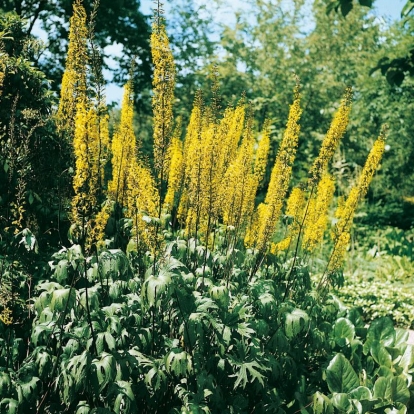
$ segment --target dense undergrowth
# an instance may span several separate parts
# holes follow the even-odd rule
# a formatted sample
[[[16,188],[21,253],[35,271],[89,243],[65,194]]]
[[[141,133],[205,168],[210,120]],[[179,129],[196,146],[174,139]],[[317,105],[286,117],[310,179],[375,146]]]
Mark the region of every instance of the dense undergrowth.
[[[336,293],[347,306],[359,308],[363,315],[365,321],[369,322],[378,317],[387,316],[391,318],[397,326],[413,329],[414,313],[414,300],[412,294],[413,256],[412,231],[405,231],[390,227],[371,230],[365,227],[356,227],[355,238],[359,240],[350,252],[345,271],[345,285]]]
[[[54,149],[65,166],[46,191],[59,204],[55,238],[45,242],[52,229],[41,231],[45,214],[34,207],[42,203],[31,192],[31,178],[41,176],[32,157],[42,141],[31,141],[22,127],[18,134],[28,140],[15,140],[13,124],[2,136],[0,158],[7,184],[7,202],[2,204],[0,309],[0,413],[261,413],[406,412],[411,400],[414,354],[405,330],[395,329],[392,320],[380,317],[368,327],[358,311],[346,308],[329,290],[343,284],[342,270],[357,204],[365,195],[384,151],[386,128],[382,129],[356,182],[336,208],[334,221],[328,214],[334,201],[335,183],[329,172],[331,160],[347,127],[353,93],[348,87],[305,182],[292,189],[289,185],[298,144],[302,111],[299,80],[295,89],[287,123],[272,168],[268,167],[270,140],[270,120],[257,129],[250,105],[243,96],[235,106],[221,107],[218,74],[212,75],[211,102],[198,93],[186,129],[173,115],[175,69],[159,3],[155,13],[151,43],[154,67],[153,94],[154,126],[153,160],[145,160],[132,128],[132,79],[126,85],[120,122],[110,135],[97,50],[80,0],[76,0],[71,24],[69,49],[59,106],[49,121],[53,124]],[[329,232],[326,255],[318,258],[319,247]],[[67,240],[62,237],[63,227],[69,228]],[[18,151],[10,151],[10,142],[16,143]],[[5,52],[0,56],[6,61],[11,57]],[[21,115],[16,109],[10,119]],[[28,167],[22,175],[19,165]],[[11,74],[5,69],[2,80]]]

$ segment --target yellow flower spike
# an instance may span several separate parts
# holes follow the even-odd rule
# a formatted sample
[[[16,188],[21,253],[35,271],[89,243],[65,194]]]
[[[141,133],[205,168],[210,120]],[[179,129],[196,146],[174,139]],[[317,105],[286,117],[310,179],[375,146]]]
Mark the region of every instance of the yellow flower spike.
[[[129,168],[131,162],[136,156],[136,140],[133,128],[133,111],[132,88],[132,82],[128,81],[124,88],[124,93],[121,111],[121,115],[120,124],[114,134],[111,147],[112,153],[112,178],[108,185],[108,195],[110,199],[121,205],[126,203]]]
[[[301,220],[303,220],[303,212],[305,205],[305,195],[303,190],[299,187],[295,187],[292,191],[287,201],[286,215],[291,217],[291,222],[288,227],[287,236],[283,240],[278,243],[273,243],[271,246],[271,252],[274,254],[279,251],[283,251],[287,250],[290,246],[292,242],[298,235],[300,231],[301,225]]]
[[[356,186],[352,188],[344,204],[339,207],[336,212],[336,217],[339,219],[335,229],[334,236],[335,244],[331,259],[328,265],[328,273],[338,270],[342,267],[345,254],[350,238],[349,234],[352,225],[355,212],[359,201],[366,195],[368,188],[381,161],[385,148],[385,143],[387,126],[384,126],[378,138],[375,142],[367,158],[366,162],[357,182]]]
[[[254,169],[254,173],[257,179],[258,184],[260,184],[264,177],[266,169],[270,147],[270,122],[266,120],[263,130],[256,152],[256,156]]]
[[[309,220],[305,220],[306,225],[305,226],[304,234],[302,243],[306,251],[313,252],[322,241],[326,229],[328,224],[328,210],[333,198],[335,190],[335,184],[331,176],[327,174],[325,174],[320,181],[317,188],[316,196],[313,203],[309,207],[308,211],[309,215]]]
[[[338,146],[341,139],[344,135],[348,124],[352,101],[352,88],[347,88],[343,99],[342,100],[339,108],[335,114],[329,129],[323,141],[319,154],[310,170],[310,177],[309,182],[311,186],[316,185],[327,169],[328,164],[332,158]]]
[[[153,96],[152,100],[154,127],[154,165],[158,175],[158,178],[163,180],[167,173],[166,168],[166,157],[172,132],[173,122],[173,110],[175,79],[175,65],[168,38],[165,27],[160,16],[154,20],[152,28],[152,33],[150,41],[152,60],[154,66],[153,81]]]
[[[148,168],[138,163],[135,158],[132,159],[129,167],[128,180],[127,203],[127,209],[125,215],[133,220],[133,232],[145,246],[149,248],[153,253],[157,247],[157,242],[156,227],[148,224],[144,219],[146,215],[151,218],[158,217],[159,205],[160,201],[155,182]]]
[[[341,270],[344,260],[346,252],[350,239],[350,233],[347,231],[345,231],[339,235],[337,239],[328,264],[328,274]]]
[[[268,242],[271,240],[278,222],[281,213],[283,202],[287,192],[297,148],[300,129],[299,121],[302,111],[300,107],[300,101],[299,84],[294,89],[294,101],[290,108],[288,120],[286,128],[276,159],[275,164],[272,171],[269,185],[265,200],[267,207],[261,223],[257,240],[257,249],[263,253],[266,251]]]
[[[169,152],[170,165],[169,169],[168,180],[168,186],[166,195],[164,201],[164,210],[170,210],[174,205],[175,196],[179,191],[181,187],[184,173],[183,168],[183,152],[182,143],[179,137],[179,135],[181,128],[181,123],[179,123],[176,128],[177,132],[173,138],[170,145]]]
[[[220,194],[221,212],[224,224],[234,226],[237,228],[244,225],[246,220],[251,216],[254,208],[254,201],[257,187],[255,178],[252,172],[254,149],[254,141],[252,127],[252,116],[251,112],[248,116],[245,132],[241,145],[234,160],[229,166],[220,186]]]
[[[82,0],[76,0],[73,5],[73,14],[70,20],[69,37],[69,43],[64,74],[62,79],[61,94],[57,115],[57,126],[59,131],[66,130],[72,133],[75,126],[75,117],[78,103],[86,102],[87,80],[87,71],[88,57],[87,44],[88,32],[86,22],[86,12],[82,4]]]

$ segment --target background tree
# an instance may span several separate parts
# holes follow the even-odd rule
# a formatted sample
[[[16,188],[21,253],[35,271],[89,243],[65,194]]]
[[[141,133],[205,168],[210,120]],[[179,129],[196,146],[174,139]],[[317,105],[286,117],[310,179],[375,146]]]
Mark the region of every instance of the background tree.
[[[111,71],[113,75],[113,80],[120,85],[124,84],[130,69],[131,61],[135,58],[137,62],[135,66],[134,80],[136,91],[136,106],[142,110],[145,103],[147,112],[151,112],[145,95],[142,91],[150,88],[151,67],[150,63],[149,42],[150,28],[149,19],[140,12],[140,0],[123,0],[119,1],[105,0],[99,0],[100,5],[95,24],[94,32],[96,44],[103,50],[110,45],[122,45],[122,56],[103,55],[107,58],[104,62],[106,70],[108,66],[108,59],[111,59]],[[67,46],[69,19],[72,13],[72,0],[58,0],[54,1],[40,0],[0,0],[0,10],[16,12],[18,16],[27,21],[27,25],[24,29],[27,35],[33,34],[34,25],[40,25],[47,35],[47,47],[41,55],[37,56],[36,62],[45,73],[47,78],[52,80],[52,89],[59,89],[63,71]],[[94,5],[94,0],[84,0],[85,11],[90,15]]]

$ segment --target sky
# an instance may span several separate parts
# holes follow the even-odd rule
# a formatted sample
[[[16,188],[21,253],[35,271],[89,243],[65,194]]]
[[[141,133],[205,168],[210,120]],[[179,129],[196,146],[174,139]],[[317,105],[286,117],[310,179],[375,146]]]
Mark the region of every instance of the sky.
[[[387,21],[390,20],[395,20],[400,18],[401,11],[407,0],[376,0],[374,10],[377,15]],[[108,83],[106,90],[108,101],[121,103],[122,95],[122,88],[114,84]],[[141,11],[145,14],[150,14],[154,6],[153,0],[141,0]],[[234,9],[241,7],[243,7],[243,0],[222,0],[222,4],[229,4]],[[110,50],[106,50],[106,52],[115,53],[119,50],[115,44]],[[163,0],[166,7],[165,8],[168,15],[168,0]],[[209,0],[193,0],[199,3],[205,3]],[[110,77],[110,72],[108,71],[106,76]],[[171,2],[175,0],[169,0]]]

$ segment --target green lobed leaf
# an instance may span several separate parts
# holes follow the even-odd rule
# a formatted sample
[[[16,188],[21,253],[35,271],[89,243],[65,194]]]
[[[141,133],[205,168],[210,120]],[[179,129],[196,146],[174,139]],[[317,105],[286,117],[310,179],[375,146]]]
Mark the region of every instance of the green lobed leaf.
[[[62,312],[66,310],[67,312],[74,307],[76,300],[76,290],[72,288],[68,288],[66,289],[58,289],[53,291],[50,303],[50,307],[52,311]]]
[[[309,321],[309,317],[306,312],[300,309],[294,309],[286,314],[285,319],[285,332],[287,337],[291,339],[307,328]]]

